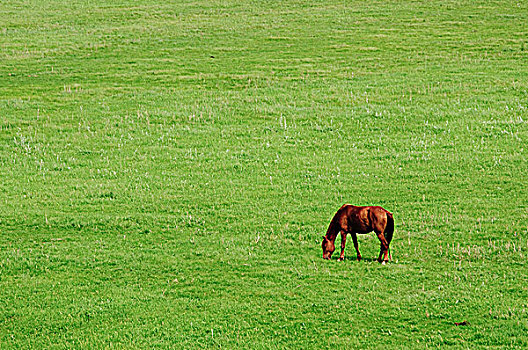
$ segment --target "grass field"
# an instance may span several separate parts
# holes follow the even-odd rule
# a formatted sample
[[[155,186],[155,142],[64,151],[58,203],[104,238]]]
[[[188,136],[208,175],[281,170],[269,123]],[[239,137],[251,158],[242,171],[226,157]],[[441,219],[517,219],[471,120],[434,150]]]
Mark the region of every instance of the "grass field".
[[[340,349],[373,348],[528,348],[528,3],[524,1],[352,1],[337,0],[235,1],[15,1],[0,2],[0,348],[113,348]],[[334,212],[344,203],[382,206],[394,213],[396,228],[391,248],[393,262],[383,267],[375,261],[380,244],[373,234],[358,237],[364,261],[357,263],[351,239],[343,262],[322,260],[320,241]]]

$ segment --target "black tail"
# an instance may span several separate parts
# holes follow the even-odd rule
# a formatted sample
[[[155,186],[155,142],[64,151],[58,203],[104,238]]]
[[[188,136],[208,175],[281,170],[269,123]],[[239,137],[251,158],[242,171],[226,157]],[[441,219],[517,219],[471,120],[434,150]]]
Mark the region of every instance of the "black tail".
[[[392,262],[392,258],[390,250],[390,243],[393,237],[394,227],[394,221],[392,213],[388,212],[386,213],[387,217],[387,224],[384,231],[384,235],[387,242],[389,246],[388,250],[390,259]]]

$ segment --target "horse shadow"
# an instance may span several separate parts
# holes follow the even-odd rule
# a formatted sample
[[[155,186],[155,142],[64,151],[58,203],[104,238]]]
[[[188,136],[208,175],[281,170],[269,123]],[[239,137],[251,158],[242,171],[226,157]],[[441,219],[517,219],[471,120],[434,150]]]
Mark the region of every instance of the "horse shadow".
[[[378,262],[377,258],[369,257],[362,257],[360,262],[358,263],[365,262]],[[358,262],[357,259],[357,257],[349,256],[345,256],[343,260],[343,261]],[[337,261],[339,258],[340,257],[336,257],[331,259]]]

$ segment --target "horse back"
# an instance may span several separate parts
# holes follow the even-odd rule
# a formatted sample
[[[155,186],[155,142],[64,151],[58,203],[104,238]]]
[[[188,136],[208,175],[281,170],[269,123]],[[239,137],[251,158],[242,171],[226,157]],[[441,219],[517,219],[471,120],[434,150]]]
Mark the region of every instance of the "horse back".
[[[341,216],[346,218],[346,220],[342,220],[342,228],[346,227],[346,231],[361,234],[368,233],[374,231],[382,233],[387,225],[389,214],[391,217],[391,213],[379,206],[360,206],[344,205],[339,209],[338,213],[341,212]]]

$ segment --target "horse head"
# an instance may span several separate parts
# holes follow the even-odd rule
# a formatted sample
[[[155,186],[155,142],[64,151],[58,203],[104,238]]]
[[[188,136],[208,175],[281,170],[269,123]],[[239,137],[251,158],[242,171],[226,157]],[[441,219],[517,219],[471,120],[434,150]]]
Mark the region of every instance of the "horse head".
[[[322,246],[323,254],[323,259],[327,259],[328,260],[330,259],[332,254],[335,250],[335,246],[333,241],[329,240],[326,236],[323,236]]]

